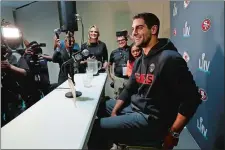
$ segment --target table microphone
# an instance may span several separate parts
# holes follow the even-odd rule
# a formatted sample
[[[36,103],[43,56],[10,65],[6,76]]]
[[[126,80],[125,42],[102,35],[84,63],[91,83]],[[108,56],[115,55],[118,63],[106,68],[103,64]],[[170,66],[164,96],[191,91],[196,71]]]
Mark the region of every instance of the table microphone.
[[[66,71],[65,72],[70,74],[71,78],[73,82],[74,83],[75,83],[74,80],[74,68],[73,63],[76,62],[74,63],[79,63],[83,58],[89,55],[89,51],[86,49],[82,50],[80,50],[76,52],[72,55],[72,58],[63,63],[61,67],[62,67],[62,71],[64,72],[63,70],[65,69]],[[72,92],[68,92],[64,95],[68,98],[73,98]],[[76,91],[76,97],[79,97],[83,94],[79,91]],[[68,71],[66,65],[69,65],[69,69]]]

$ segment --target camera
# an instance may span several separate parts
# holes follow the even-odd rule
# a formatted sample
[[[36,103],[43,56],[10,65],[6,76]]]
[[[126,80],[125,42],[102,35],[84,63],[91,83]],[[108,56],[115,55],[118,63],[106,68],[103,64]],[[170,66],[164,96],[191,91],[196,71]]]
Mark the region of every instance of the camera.
[[[43,53],[41,52],[43,52],[41,47],[46,47],[46,45],[47,44],[43,43],[38,44],[36,41],[32,41],[28,46],[27,50],[28,50],[34,53],[32,54],[34,55],[38,55]]]
[[[45,59],[39,55],[43,54],[41,53],[43,52],[41,47],[46,47],[46,44],[44,43],[40,43],[40,44],[35,41],[33,41],[28,45],[28,49],[27,47],[26,51],[30,51],[32,53],[25,53],[24,58],[25,56],[26,61],[27,61],[30,68],[34,74],[40,74],[42,68],[43,68],[47,65]]]
[[[1,61],[7,60],[6,59],[7,51],[7,47],[5,45],[1,45]]]

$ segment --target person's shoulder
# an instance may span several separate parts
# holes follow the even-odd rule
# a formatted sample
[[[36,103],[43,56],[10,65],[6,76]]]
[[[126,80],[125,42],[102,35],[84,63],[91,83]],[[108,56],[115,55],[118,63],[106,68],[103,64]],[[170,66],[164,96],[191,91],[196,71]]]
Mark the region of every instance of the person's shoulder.
[[[76,50],[80,50],[80,47],[78,43],[74,43],[74,45],[73,49]]]
[[[159,59],[164,60],[168,60],[179,59],[183,59],[179,52],[175,50],[163,50],[160,54]]]
[[[117,48],[118,49],[114,49],[111,53],[113,54],[119,52],[119,49]]]
[[[74,45],[78,45],[79,47],[79,44],[75,42]]]
[[[106,43],[100,40],[97,42],[101,45],[106,46]]]
[[[81,46],[86,45],[87,45],[87,42],[86,42],[81,45]]]
[[[89,44],[86,42],[82,44],[81,47],[85,47]]]

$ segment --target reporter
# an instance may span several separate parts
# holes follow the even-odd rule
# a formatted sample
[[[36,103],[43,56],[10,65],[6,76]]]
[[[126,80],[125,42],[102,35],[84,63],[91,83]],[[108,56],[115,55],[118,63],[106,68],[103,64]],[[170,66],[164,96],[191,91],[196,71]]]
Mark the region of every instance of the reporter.
[[[67,36],[65,39],[65,48],[62,47],[59,39],[56,41],[58,41],[53,55],[53,61],[54,63],[58,63],[60,68],[58,79],[58,83],[59,85],[66,81],[68,78],[68,76],[66,72],[63,72],[62,64],[68,60],[70,59],[70,53],[73,53],[76,51],[72,50],[72,52],[70,52],[70,48],[73,47],[74,47],[75,42],[75,38],[72,36],[70,40],[71,40],[71,47],[69,44],[69,39]],[[68,72],[68,69],[67,70]]]
[[[41,52],[36,52],[36,50],[32,49],[32,46],[36,44],[37,45],[39,44],[35,41],[29,42],[26,40],[27,47],[26,49],[23,57],[26,61],[28,65],[34,81],[36,80],[35,85],[37,90],[40,90],[42,93],[41,97],[45,96],[46,95],[54,89],[57,85],[53,86],[50,83],[48,68],[48,62],[53,60],[51,56],[45,54],[39,53]],[[40,49],[40,47],[38,47],[34,49]],[[37,78],[40,78],[38,81]]]

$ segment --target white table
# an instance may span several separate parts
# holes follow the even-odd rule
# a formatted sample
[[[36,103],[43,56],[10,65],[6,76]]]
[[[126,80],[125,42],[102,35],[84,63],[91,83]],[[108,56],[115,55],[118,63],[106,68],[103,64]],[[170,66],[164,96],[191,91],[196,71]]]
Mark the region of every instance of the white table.
[[[50,93],[19,116],[10,122],[1,129],[1,148],[4,149],[80,149],[84,148],[89,136],[95,117],[99,103],[99,99],[107,77],[107,73],[103,73],[98,76],[95,76],[92,82],[92,87],[86,89],[83,85],[82,76],[84,74],[75,74],[76,89],[82,92],[82,97],[77,98],[76,107],[71,99],[65,97],[65,92],[66,94],[70,89],[56,89]],[[65,88],[69,87],[67,81],[59,86]]]

